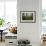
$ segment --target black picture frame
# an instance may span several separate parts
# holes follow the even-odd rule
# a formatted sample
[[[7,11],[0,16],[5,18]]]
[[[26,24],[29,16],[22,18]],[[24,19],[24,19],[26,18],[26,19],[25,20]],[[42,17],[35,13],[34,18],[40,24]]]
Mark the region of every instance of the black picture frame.
[[[36,21],[36,11],[20,11],[20,23],[35,23]]]

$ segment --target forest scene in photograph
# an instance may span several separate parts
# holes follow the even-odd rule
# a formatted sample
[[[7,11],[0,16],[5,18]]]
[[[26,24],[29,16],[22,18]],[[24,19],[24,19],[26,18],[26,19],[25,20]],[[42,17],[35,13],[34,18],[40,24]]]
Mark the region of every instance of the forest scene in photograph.
[[[33,20],[33,13],[22,13],[22,20]]]

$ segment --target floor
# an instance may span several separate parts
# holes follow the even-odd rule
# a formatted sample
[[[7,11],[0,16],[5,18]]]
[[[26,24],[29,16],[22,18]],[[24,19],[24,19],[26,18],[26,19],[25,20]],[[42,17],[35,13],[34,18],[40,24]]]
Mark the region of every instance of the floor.
[[[0,46],[5,46],[5,42],[3,41],[2,43],[0,40]],[[46,43],[45,43],[41,45],[38,45],[40,46],[46,46]],[[33,46],[38,46],[37,44],[33,44]]]
[[[0,40],[0,46],[5,46],[5,42],[3,41],[2,43]]]

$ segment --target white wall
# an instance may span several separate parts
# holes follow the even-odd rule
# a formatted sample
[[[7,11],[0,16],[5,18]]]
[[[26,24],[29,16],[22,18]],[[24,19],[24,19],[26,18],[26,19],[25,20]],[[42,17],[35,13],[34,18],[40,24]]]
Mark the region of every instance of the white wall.
[[[18,39],[29,39],[31,43],[40,43],[40,36],[41,32],[40,28],[41,20],[41,8],[42,4],[41,6],[41,0],[18,0],[17,3],[17,14],[18,12],[17,17],[18,21],[17,19],[18,31]],[[20,11],[36,11],[36,23],[20,23]],[[39,45],[38,44],[38,46],[39,46]]]

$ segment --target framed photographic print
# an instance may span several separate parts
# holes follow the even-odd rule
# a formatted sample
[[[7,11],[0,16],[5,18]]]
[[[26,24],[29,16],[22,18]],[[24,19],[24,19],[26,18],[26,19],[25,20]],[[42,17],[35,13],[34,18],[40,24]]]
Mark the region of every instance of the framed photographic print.
[[[36,11],[20,11],[20,22],[25,23],[35,23],[36,21]]]

